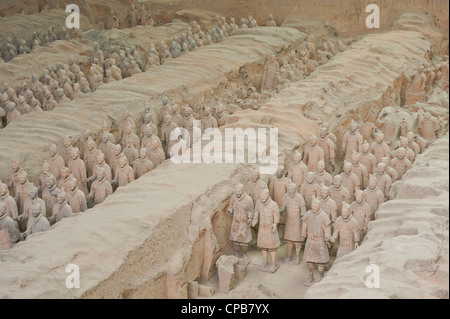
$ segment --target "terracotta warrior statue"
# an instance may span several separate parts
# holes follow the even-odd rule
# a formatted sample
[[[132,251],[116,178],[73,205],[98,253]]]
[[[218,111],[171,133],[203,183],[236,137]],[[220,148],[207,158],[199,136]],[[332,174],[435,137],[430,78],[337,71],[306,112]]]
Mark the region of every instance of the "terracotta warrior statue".
[[[0,203],[4,203],[6,206],[6,214],[16,222],[18,222],[19,217],[18,212],[17,204],[13,197],[9,194],[9,191],[7,185],[1,182],[0,183]]]
[[[86,211],[87,209],[87,204],[86,197],[85,193],[78,189],[78,182],[76,178],[71,178],[68,183],[69,188],[67,194],[67,199],[73,213],[75,214]]]
[[[377,179],[375,175],[371,175],[369,179],[369,183],[368,187],[364,190],[364,195],[366,199],[367,205],[368,203],[371,208],[371,219],[374,219],[376,210],[377,210],[380,205],[385,202],[385,200],[383,192],[377,188]]]
[[[352,163],[346,162],[344,162],[344,165],[343,172],[340,174],[342,178],[342,183],[345,188],[349,191],[350,195],[350,201],[354,201],[354,195],[355,189],[359,189],[361,188],[361,184],[359,179],[356,174],[353,173],[352,168],[353,168]]]
[[[67,166],[68,163],[72,156],[73,142],[71,137],[70,136],[66,136],[68,137],[65,137],[63,142],[64,146],[64,150],[60,153],[60,155],[63,159],[66,166]]]
[[[261,249],[263,257],[263,262],[260,267],[260,270],[268,271],[273,273],[277,270],[278,266],[276,262],[276,258],[277,250],[281,243],[278,234],[277,227],[280,217],[280,210],[277,204],[270,198],[268,189],[261,190],[260,201],[257,202],[255,209],[255,213],[251,223],[254,228],[259,222],[259,226],[257,238],[257,246]],[[268,254],[270,253],[272,262],[269,267],[268,258]]]
[[[118,124],[119,141],[122,141],[126,134],[126,130],[127,126],[131,126],[131,127],[134,133],[136,127],[135,123],[129,116],[129,111],[127,110],[122,113],[122,117]]]
[[[14,246],[21,239],[21,235],[16,222],[8,215],[7,210],[7,205],[3,202],[0,201],[0,235],[4,231],[6,231],[9,238],[7,245],[0,246],[0,250],[5,250],[10,248]]]
[[[390,191],[392,184],[392,180],[390,177],[386,172],[386,165],[383,163],[379,163],[377,166],[376,176],[377,178],[377,188],[381,190],[385,196],[385,200],[389,200],[390,198]]]
[[[106,163],[104,154],[100,152],[97,157],[97,162],[95,166],[93,171],[93,175],[88,179],[88,182],[91,182],[97,179],[97,177],[96,175],[99,168],[103,168],[105,172],[106,178],[111,184],[112,180],[112,171],[109,165]]]
[[[350,129],[344,136],[341,151],[342,155],[344,155],[344,160],[350,162],[351,162],[351,157],[353,153],[353,151],[357,152],[361,152],[361,148],[363,143],[363,139],[361,135],[357,130],[357,124],[356,122],[352,121],[350,125]]]
[[[370,147],[366,140],[363,144],[362,147],[362,151],[359,156],[359,161],[361,164],[365,166],[369,175],[375,173],[376,169],[377,161],[376,157],[370,151]]]
[[[365,200],[365,196],[363,191],[359,189],[355,191],[355,201],[351,202],[350,209],[352,211],[352,215],[357,221],[359,225],[360,239],[364,238],[364,237],[367,232],[367,226],[369,222],[372,218],[371,207],[367,204]]]
[[[128,19],[129,27],[133,27],[137,26],[138,22],[138,16],[139,12],[138,11],[135,7],[135,4],[133,3],[132,2],[130,11],[128,13]]]
[[[366,188],[368,184],[369,175],[367,169],[364,165],[360,163],[360,153],[358,153],[354,152],[352,156],[352,173],[354,173],[358,178],[360,182],[360,185],[362,189]]]
[[[320,148],[321,147],[324,153],[324,160],[326,168],[325,168],[328,173],[332,173],[334,171],[335,165],[335,144],[332,139],[328,136],[328,132],[326,127],[322,127],[320,131],[320,132],[317,144]]]
[[[112,187],[110,183],[106,178],[105,169],[103,168],[98,168],[96,175],[97,176],[97,180],[96,180],[92,183],[91,190],[87,197],[87,200],[93,200],[95,206],[96,205],[102,203],[106,198],[108,196],[113,193]]]
[[[269,14],[268,20],[266,22],[266,26],[275,27],[277,26],[272,14]]]
[[[421,133],[424,139],[428,141],[433,141],[437,138],[436,133],[436,132],[439,128],[439,121],[436,117],[431,115],[429,111],[424,113],[421,108],[418,113],[419,117],[419,122],[418,126]]]
[[[324,276],[325,267],[329,260],[329,247],[331,247],[330,241],[331,233],[331,222],[326,213],[320,209],[320,202],[317,198],[313,198],[311,209],[305,215],[303,219],[302,232],[302,241],[306,241],[305,249],[303,257],[307,264],[309,273],[307,281],[305,282],[305,286],[311,286],[314,282],[314,268],[317,266],[320,276],[320,281]]]
[[[260,179],[260,173],[258,169],[254,169],[251,174],[251,178],[247,184],[246,185],[246,194],[247,194],[252,198],[254,206],[255,205],[256,207],[256,203],[260,200],[261,191],[267,188],[268,189],[267,185],[264,181]]]
[[[330,186],[333,182],[333,178],[332,175],[325,171],[325,162],[323,161],[319,161],[317,170],[315,173],[315,181],[320,185]]]
[[[36,233],[46,231],[50,228],[50,224],[41,209],[41,207],[39,203],[34,203],[31,205],[30,212],[30,219],[29,217],[27,228],[25,232],[21,234],[23,238],[25,238],[30,235]]]
[[[29,222],[32,215],[31,216],[32,206],[37,203],[40,207],[42,216],[46,216],[46,210],[45,203],[42,199],[38,197],[38,189],[32,183],[28,190],[28,197],[25,201],[24,206],[24,210],[23,214],[19,217],[20,221],[19,229],[23,227],[26,221],[26,225],[29,225]]]
[[[396,170],[390,166],[390,162],[391,162],[388,157],[383,157],[381,163],[385,164],[385,171],[390,178],[391,178],[392,182],[393,183],[398,180],[398,174]]]
[[[401,147],[396,150],[396,156],[395,158],[391,160],[390,166],[397,171],[398,179],[401,179],[406,172],[406,171],[410,169],[412,165],[410,161],[406,158],[405,159],[406,151],[403,147]]]
[[[409,146],[409,143],[407,138],[405,137],[400,137],[400,147],[405,149],[405,158],[407,159],[412,163],[414,162],[416,154]]]
[[[11,169],[12,171],[10,177],[8,181],[8,186],[9,190],[12,195],[15,195],[15,191],[16,187],[18,184],[19,180],[19,176],[20,174],[23,170],[20,165],[19,161],[15,160],[11,160]]]
[[[292,262],[292,250],[295,246],[296,255],[293,261],[294,265],[300,263],[300,253],[302,245],[302,238],[301,233],[302,223],[302,219],[306,212],[306,205],[303,196],[297,192],[297,186],[293,182],[289,182],[288,189],[282,200],[280,207],[280,211],[282,215],[285,214],[285,223],[284,238],[287,243],[287,256],[284,261],[287,262]]]
[[[61,171],[61,177],[58,181],[58,188],[70,189],[69,188],[69,182],[73,177],[72,173],[71,175],[71,170],[67,167],[63,167]]]
[[[128,161],[126,157],[125,156],[121,156],[119,160],[117,168],[115,172],[115,177],[113,181],[112,180],[112,185],[117,185],[118,187],[125,186],[136,179],[134,177],[134,172],[132,168],[128,165]]]
[[[18,182],[16,185],[15,190],[15,194],[14,198],[17,203],[18,211],[19,215],[19,223],[21,220],[25,220],[22,224],[26,229],[26,219],[29,216],[21,217],[20,216],[24,214],[24,206],[26,201],[29,197],[29,190],[33,185],[28,180],[28,174],[23,170],[21,170],[18,176]],[[36,194],[37,196],[37,191]]]
[[[49,221],[52,225],[58,222],[62,219],[64,218],[71,217],[74,215],[71,208],[67,202],[67,197],[66,193],[63,188],[58,194],[57,197],[57,201],[54,205],[52,211],[52,215],[49,219]]]
[[[315,173],[313,172],[308,172],[306,176],[306,181],[301,185],[299,193],[303,196],[306,204],[306,209],[309,210],[311,209],[312,199],[313,197],[316,198],[320,196],[320,187],[315,181]]]
[[[135,174],[135,178],[137,179],[139,178],[148,172],[149,172],[155,168],[154,164],[149,160],[147,156],[148,152],[146,148],[145,147],[140,149],[139,158],[136,159],[133,163],[133,169]]]
[[[297,191],[299,190],[301,185],[305,181],[307,172],[308,172],[308,168],[306,164],[302,161],[302,155],[300,152],[296,151],[295,150],[294,155],[293,162],[290,167],[288,172],[288,176],[287,177],[291,179],[297,186]]]
[[[56,203],[57,201],[57,197],[60,192],[60,190],[57,186],[57,182],[54,176],[50,174],[50,175],[47,176],[46,181],[47,186],[43,192],[42,197],[42,199],[45,203],[46,208],[46,212],[45,216],[49,219],[52,215],[53,211],[53,207]]]
[[[321,187],[321,194],[319,198],[318,199],[320,202],[320,206],[321,210],[325,212],[330,220],[331,222],[331,226],[333,226],[335,221],[337,217],[337,205],[335,201],[330,197],[330,187],[323,185]]]
[[[324,153],[323,149],[318,145],[318,139],[315,135],[311,134],[310,141],[310,147],[305,151],[303,160],[308,167],[309,172],[316,172],[318,163],[321,159],[323,161],[325,160]]]
[[[408,85],[406,90],[405,101],[405,106],[411,106],[419,102],[424,102],[425,98],[425,87],[427,82],[427,78],[424,72],[424,67],[422,64],[415,75],[413,75],[412,79]]]
[[[420,154],[421,150],[420,146],[415,142],[415,134],[411,131],[409,131],[406,135],[406,136],[408,143],[409,148],[413,150],[415,154],[416,155]]]
[[[79,150],[77,147],[73,147],[71,154],[72,156],[71,158],[68,162],[68,166],[71,171],[72,175],[77,179],[78,183],[78,188],[86,194],[88,194],[87,185],[87,178],[86,167],[84,162],[80,157]]]
[[[84,151],[83,158],[87,171],[87,176],[92,176],[94,172],[95,165],[97,165],[97,158],[101,151],[96,148],[96,145],[94,140],[92,140],[89,136],[87,144],[87,149]]]
[[[148,149],[148,157],[150,160],[154,165],[156,167],[162,163],[165,159],[165,155],[164,151],[160,147],[159,141],[155,140],[153,140],[151,144],[151,148]]]
[[[279,63],[276,61],[276,57],[275,54],[272,54],[269,61],[266,63],[262,79],[261,87],[261,91],[266,90],[272,91],[274,88],[275,80],[275,76],[280,67]]]
[[[371,153],[373,153],[377,161],[377,164],[381,162],[382,157],[390,157],[390,152],[389,147],[384,141],[384,135],[382,132],[378,132],[375,137],[375,142],[373,142],[370,149]]]
[[[235,254],[239,259],[242,253],[243,258],[247,258],[248,246],[252,238],[250,226],[254,215],[254,205],[250,196],[244,192],[244,185],[239,183],[236,187],[234,195],[231,197],[228,212],[233,215],[233,217],[230,234],[230,239],[233,243],[235,250]]]
[[[342,204],[342,215],[337,218],[334,227],[334,231],[332,236],[329,240],[333,243],[338,241],[338,248],[336,258],[337,259],[353,251],[359,246],[360,238],[359,226],[358,222],[352,215],[350,205],[344,202]]]
[[[334,175],[333,185],[329,190],[330,196],[335,202],[337,206],[337,216],[341,215],[342,206],[342,202],[345,202],[349,204],[351,203],[350,198],[350,194],[348,190],[342,185],[342,178],[340,175],[336,175],[335,177]]]
[[[104,132],[102,136],[102,140],[100,144],[99,145],[99,149],[105,156],[106,161],[109,163],[111,159],[113,150],[115,145],[112,142],[110,138],[110,133],[108,132]]]

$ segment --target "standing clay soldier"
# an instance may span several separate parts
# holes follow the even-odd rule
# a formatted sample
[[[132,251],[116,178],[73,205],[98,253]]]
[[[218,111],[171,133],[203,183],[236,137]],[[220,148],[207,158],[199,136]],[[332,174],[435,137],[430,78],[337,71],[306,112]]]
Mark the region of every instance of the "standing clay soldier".
[[[95,205],[102,203],[106,198],[108,196],[113,193],[112,187],[110,183],[106,178],[105,170],[103,168],[99,168],[96,173],[97,179],[93,183],[91,187],[91,190],[87,197],[87,201],[92,199]]]
[[[406,171],[410,169],[412,165],[410,161],[406,158],[405,159],[406,151],[403,147],[401,147],[396,150],[396,156],[395,158],[391,160],[390,166],[394,169],[395,169],[398,175],[398,179],[400,180],[406,172]]]
[[[412,164],[414,162],[416,154],[409,146],[408,139],[405,137],[400,137],[400,147],[405,149],[405,158],[409,160]]]
[[[357,123],[353,121],[350,125],[350,130],[344,135],[341,152],[344,156],[344,160],[350,162],[351,162],[351,157],[353,153],[353,151],[357,152],[361,152],[361,148],[363,143],[363,139],[361,135],[357,130]]]
[[[72,157],[68,162],[68,166],[71,171],[73,176],[77,179],[79,189],[82,191],[86,194],[88,193],[87,186],[87,180],[86,167],[84,162],[80,157],[78,148],[74,147],[72,150],[71,155],[72,153]]]
[[[71,178],[68,184],[69,188],[69,192],[68,190],[67,195],[68,202],[71,208],[73,213],[77,214],[78,213],[83,212],[88,209],[87,208],[86,196],[85,193],[80,190],[77,186],[78,182],[76,178]]]
[[[58,182],[58,188],[70,189],[69,188],[69,182],[73,177],[69,168],[67,167],[63,167],[63,168],[61,171],[61,177],[59,181]]]
[[[141,147],[143,148],[147,148],[149,151],[152,147],[153,142],[155,142],[158,148],[162,149],[162,144],[160,138],[154,134],[152,133],[158,129],[154,130],[153,125],[154,124],[148,124],[143,127],[144,132],[144,136],[142,138],[141,143]]]
[[[161,128],[161,140],[165,153],[166,157],[168,157],[169,151],[170,135],[171,133],[177,126],[172,120],[171,116],[167,113],[164,118],[164,122]]]
[[[308,172],[306,177],[306,181],[301,185],[299,193],[303,196],[306,204],[306,209],[310,211],[311,207],[313,197],[315,198],[319,197],[321,192],[320,190],[320,186],[316,183],[315,182],[315,174],[312,172]]]
[[[141,8],[138,13],[138,21],[139,25],[143,25],[143,26],[147,25],[148,18],[149,16],[148,12],[147,12],[144,4],[142,4]]]
[[[57,201],[57,197],[60,191],[57,187],[57,182],[54,176],[52,175],[48,175],[46,182],[47,186],[43,192],[42,197],[42,199],[45,203],[46,211],[46,215],[44,215],[48,218],[52,216],[53,208]]]
[[[43,107],[42,107],[44,111],[49,111],[54,109],[57,105],[57,103],[52,94],[48,91],[47,90],[44,94]]]
[[[358,189],[355,193],[355,201],[351,202],[350,208],[352,212],[353,217],[357,220],[359,226],[360,238],[364,238],[364,237],[367,232],[367,226],[369,222],[372,218],[371,207],[366,203],[365,198],[364,192]]]
[[[336,258],[337,259],[351,252],[356,249],[359,245],[360,238],[359,227],[358,221],[352,216],[351,212],[350,205],[344,202],[342,205],[342,215],[337,218],[334,227],[334,231],[332,236],[330,240],[333,244],[337,239],[338,243],[338,248]]]
[[[330,186],[333,182],[333,177],[329,173],[325,171],[325,162],[323,161],[319,161],[317,170],[315,173],[315,181],[320,185]]]
[[[16,106],[14,102],[9,102],[8,105],[8,112],[6,116],[6,125],[9,125],[12,121],[16,119],[22,115],[16,108]]]
[[[367,170],[368,174],[374,174],[376,170],[377,160],[375,156],[370,152],[370,148],[368,143],[367,142],[365,140],[362,146],[362,151],[359,157],[359,162],[363,165],[364,165]]]
[[[275,77],[280,67],[279,63],[276,60],[276,55],[272,54],[269,61],[266,63],[262,79],[261,90],[267,90],[271,91],[274,89]]]
[[[148,172],[149,172],[155,168],[154,164],[147,158],[147,149],[145,148],[141,148],[140,151],[139,158],[136,159],[133,163],[133,169],[135,174],[135,178],[138,179],[139,178]]]
[[[116,171],[118,164],[119,166],[119,159],[124,155],[122,152],[122,146],[121,148],[120,144],[115,144],[113,148],[110,161],[109,164],[111,168],[113,174],[114,176]]]
[[[266,183],[262,180],[260,178],[260,173],[258,169],[254,169],[252,172],[250,181],[246,184],[246,193],[252,198],[253,202],[253,203],[256,207],[256,204],[260,199],[261,194],[262,190],[267,189],[268,187]]]
[[[308,172],[308,168],[304,162],[302,160],[302,155],[300,152],[296,151],[294,153],[293,163],[290,168],[288,172],[288,176],[287,177],[291,179],[297,186],[297,191],[298,191],[301,185],[305,181],[307,172]]]
[[[104,154],[100,152],[97,157],[97,163],[95,167],[94,166],[93,174],[89,179],[88,181],[91,182],[98,178],[97,177],[96,175],[99,168],[103,168],[105,172],[106,178],[111,184],[112,180],[112,171],[110,167],[105,161],[105,156]]]
[[[303,159],[308,168],[309,172],[316,172],[318,163],[321,159],[323,162],[325,158],[323,149],[316,143],[318,143],[318,139],[315,135],[311,134],[310,140],[310,144],[311,146],[305,151],[304,155],[304,159]]]
[[[111,65],[108,70],[112,71],[111,72],[111,76],[115,79],[114,80],[118,81],[122,79],[122,75],[121,70],[116,64],[116,60],[114,59],[110,59],[110,63]]]
[[[424,139],[428,141],[433,141],[437,138],[436,136],[436,132],[439,128],[439,120],[428,112],[423,113],[422,109],[420,109],[418,113],[419,115],[419,121],[418,126],[421,133]]]
[[[297,265],[300,261],[300,253],[302,245],[302,238],[301,233],[302,223],[302,219],[306,212],[306,205],[303,196],[297,192],[297,186],[292,182],[288,184],[288,189],[282,200],[280,207],[281,213],[286,213],[284,237],[287,243],[287,256],[284,262],[291,262],[292,258],[292,250],[295,245],[296,256],[293,263]]]
[[[21,234],[24,238],[25,238],[30,235],[36,233],[46,231],[50,228],[50,224],[49,222],[42,211],[39,203],[33,203],[30,209],[30,219],[29,217],[27,228],[25,232]]]
[[[122,113],[122,117],[118,124],[119,141],[122,141],[125,136],[127,133],[126,127],[131,126],[133,133],[135,129],[135,124],[133,120],[129,117],[129,111],[127,110]]]
[[[7,210],[7,206],[4,202],[0,202],[0,233],[5,230],[7,231],[8,241],[8,242],[5,248],[3,244],[0,248],[0,250],[4,250],[13,247],[16,243],[20,241],[21,237],[20,232],[18,228],[17,223],[8,215]]]
[[[327,186],[322,185],[321,190],[321,194],[319,198],[321,210],[325,212],[330,220],[331,222],[332,227],[337,217],[337,205],[335,201],[329,196],[330,192],[330,188]]]
[[[377,161],[377,164],[381,162],[382,157],[390,157],[388,145],[384,142],[384,134],[380,132],[378,132],[375,137],[376,141],[372,143],[370,150],[374,155]]]
[[[63,159],[66,166],[67,166],[68,163],[72,156],[73,143],[71,137],[69,136],[67,137],[65,137],[63,142],[64,146],[64,150],[60,153],[60,155]]]
[[[349,204],[351,203],[350,198],[350,194],[348,190],[344,187],[342,185],[342,178],[340,175],[336,175],[335,177],[334,175],[333,185],[329,190],[330,196],[335,202],[337,206],[337,216],[341,215],[342,209],[342,202],[345,202]]]
[[[24,205],[23,214],[19,217],[20,221],[19,228],[23,229],[24,225],[27,229],[30,221],[30,217],[32,216],[32,209],[33,205],[38,204],[40,207],[42,216],[46,216],[46,210],[45,203],[42,199],[38,197],[38,192],[37,187],[36,187],[32,184],[31,184],[28,189],[28,198],[25,200]]]
[[[111,8],[110,15],[107,20],[106,24],[106,28],[104,29],[110,29],[117,28],[118,30],[119,26],[119,22],[118,19],[115,14],[115,11],[112,9]]]
[[[87,170],[87,174],[88,176],[92,176],[94,172],[95,165],[97,164],[97,158],[101,151],[96,148],[95,141],[93,141],[89,136],[87,143],[87,148],[83,153],[83,159]]]
[[[257,246],[261,249],[263,257],[263,262],[260,267],[260,270],[268,271],[273,273],[277,270],[278,266],[276,262],[276,256],[277,250],[281,243],[278,234],[277,227],[280,217],[280,210],[277,204],[270,198],[268,189],[261,190],[260,199],[255,206],[255,213],[252,222],[252,226],[255,227],[259,222],[259,226],[257,238]],[[268,263],[268,254],[270,253],[272,262],[270,267]]]
[[[29,188],[34,185],[32,184],[28,181],[28,177],[27,173],[23,170],[21,170],[18,176],[18,182],[15,186],[15,194],[14,198],[16,201],[19,215],[22,215],[24,211],[24,206],[25,202],[29,197]],[[25,226],[26,228],[26,224],[25,222]]]
[[[134,177],[134,172],[132,168],[128,165],[128,161],[126,157],[125,156],[121,156],[119,160],[119,162],[115,172],[115,177],[112,183],[113,185],[117,185],[118,187],[125,186],[136,179]]]
[[[383,192],[377,188],[377,179],[375,175],[371,175],[369,179],[369,183],[368,187],[364,190],[364,194],[366,199],[367,205],[368,203],[371,208],[371,219],[374,219],[375,213],[378,208],[381,204],[385,202],[385,200]]]
[[[360,153],[358,153],[354,152],[352,156],[352,173],[354,173],[358,178],[359,179],[361,188],[366,188],[368,184],[369,175],[366,167],[360,163]]]
[[[276,174],[269,182],[269,191],[272,199],[276,202],[278,206],[280,206],[283,198],[287,191],[288,186],[290,182],[285,176],[284,178],[284,166],[280,165],[277,169]]]
[[[202,132],[209,128],[218,128],[217,120],[211,114],[211,110],[209,107],[205,107],[205,108],[203,112],[203,117],[201,121],[201,126]]]
[[[133,145],[136,149],[139,149],[140,147],[140,142],[139,138],[133,131],[134,127],[129,125],[124,128],[124,134],[122,139],[121,142],[122,147],[124,148],[129,144]]]
[[[138,11],[135,7],[135,5],[133,2],[131,5],[131,8],[128,14],[128,17],[129,27],[134,27],[137,25],[138,21]]]
[[[411,131],[409,132],[408,132],[406,136],[408,143],[408,147],[414,151],[415,155],[416,155],[420,154],[421,150],[419,145],[415,142],[414,135],[415,134]]]
[[[148,151],[148,157],[155,166],[155,167],[162,163],[165,159],[165,154],[163,150],[159,147],[159,142],[153,139],[150,150],[149,148]]]
[[[20,174],[23,170],[21,167],[19,162],[15,160],[11,160],[11,167],[12,171],[8,182],[8,186],[10,193],[14,195],[16,187],[19,181],[19,178]]]
[[[13,197],[9,194],[9,192],[8,188],[6,184],[0,182],[0,203],[4,203],[6,206],[6,214],[16,222],[18,222],[19,217],[18,213],[17,204]]]
[[[315,266],[317,266],[320,276],[319,282],[324,276],[325,266],[329,261],[329,251],[331,232],[331,222],[326,213],[320,209],[320,201],[315,198],[312,201],[312,208],[305,215],[303,219],[302,236],[302,241],[306,241],[305,249],[303,258],[307,263],[309,275],[307,281],[305,282],[305,286],[311,286],[314,282],[314,276],[313,274]]]
[[[272,14],[269,14],[268,20],[266,22],[266,26],[275,27],[277,26]]]
[[[57,201],[54,205],[52,209],[52,214],[50,218],[49,217],[49,221],[52,225],[60,221],[61,219],[74,216],[71,208],[67,202],[67,197],[66,193],[63,188],[58,194],[57,197]]]
[[[112,153],[113,150],[115,145],[112,142],[110,138],[110,133],[108,132],[104,132],[102,136],[102,140],[100,144],[99,143],[99,148],[100,150],[105,156],[106,161],[109,163],[111,159]]]
[[[240,253],[242,252],[243,257],[247,259],[248,245],[252,239],[250,226],[254,215],[254,205],[250,196],[244,192],[244,186],[240,183],[236,185],[235,194],[231,198],[228,210],[229,213],[233,215],[233,219],[231,227],[230,239],[233,243],[235,249],[235,253],[238,258],[240,258]]]
[[[385,171],[390,178],[391,178],[392,182],[393,183],[398,180],[398,174],[396,170],[390,166],[390,161],[388,157],[383,157],[382,159],[382,163],[385,164]]]
[[[390,199],[390,191],[392,184],[392,180],[390,177],[386,172],[386,165],[383,163],[379,163],[377,166],[376,179],[377,177],[377,188],[382,191],[385,197],[385,201]]]
[[[46,161],[45,160],[42,167],[42,171],[39,177],[38,184],[38,196],[42,196],[43,191],[47,186],[47,177],[51,174],[50,171],[50,164]]]
[[[424,102],[425,97],[424,92],[425,94],[425,89],[427,78],[424,72],[424,67],[425,66],[421,65],[416,73],[413,77],[406,90],[405,101],[405,105],[408,106],[414,105],[418,102]]]
[[[340,175],[342,178],[342,183],[345,188],[349,191],[350,195],[350,201],[354,201],[354,197],[355,189],[360,189],[361,185],[359,178],[352,171],[352,164],[348,162],[344,162],[344,170]]]
[[[331,138],[328,135],[327,129],[323,126],[320,131],[320,134],[317,143],[319,147],[321,147],[324,153],[324,160],[326,168],[325,167],[326,171],[330,173],[334,171],[335,165],[335,144]]]

